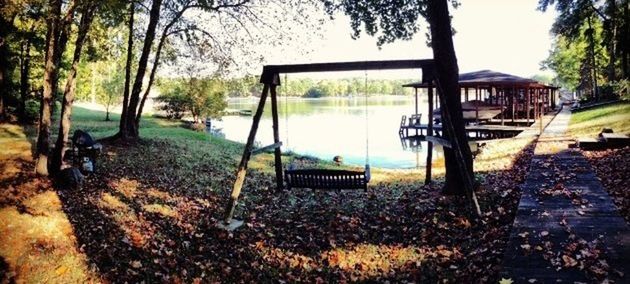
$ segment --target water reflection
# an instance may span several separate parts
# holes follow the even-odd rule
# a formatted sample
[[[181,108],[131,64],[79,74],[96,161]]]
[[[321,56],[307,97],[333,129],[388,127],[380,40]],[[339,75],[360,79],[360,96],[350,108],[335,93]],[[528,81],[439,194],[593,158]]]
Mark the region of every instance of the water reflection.
[[[369,160],[372,167],[393,168],[413,168],[425,166],[427,146],[423,140],[402,142],[398,134],[400,119],[403,114],[410,115],[414,110],[414,97],[391,96],[385,97],[370,97],[367,102],[367,110],[364,96],[348,98],[331,98],[313,99],[279,98],[280,133],[284,151],[289,150],[301,154],[309,155],[330,161],[336,155],[343,155],[345,164],[364,165],[366,161],[366,152],[369,152]],[[214,122],[214,127],[219,128],[226,138],[234,141],[245,142],[252,122],[252,116],[231,115],[223,117],[222,121]],[[271,117],[271,107],[268,100],[259,128],[256,141],[262,145],[273,144],[273,135]],[[249,109],[255,111],[258,101],[254,99],[238,99],[229,101],[228,108],[238,110]],[[434,147],[434,159],[442,156],[441,147]],[[426,112],[427,102],[421,99],[419,108],[421,112]],[[366,122],[368,126],[369,145],[366,150]],[[425,114],[422,120],[426,120]]]

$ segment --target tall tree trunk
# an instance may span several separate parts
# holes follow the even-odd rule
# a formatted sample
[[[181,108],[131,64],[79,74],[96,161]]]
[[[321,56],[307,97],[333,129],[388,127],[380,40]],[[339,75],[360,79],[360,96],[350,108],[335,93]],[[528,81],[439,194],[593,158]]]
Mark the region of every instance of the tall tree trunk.
[[[461,147],[461,149],[471,180],[473,175],[472,171],[473,167],[472,154],[467,139],[461,104],[460,91],[458,83],[459,70],[452,37],[452,30],[451,26],[447,0],[436,0],[427,2],[427,18],[430,25],[433,55],[435,63],[436,72],[442,86],[443,93],[439,96],[444,96],[455,132],[455,137],[446,137],[450,140],[457,139]],[[459,167],[453,149],[444,148],[446,168],[446,182],[443,192],[447,194],[466,195],[464,184],[465,178],[461,176]]]
[[[44,77],[44,89],[40,105],[40,111],[39,130],[37,144],[37,161],[35,169],[36,173],[40,175],[48,175],[48,157],[50,150],[50,128],[52,121],[52,106],[58,85],[58,69],[68,38],[74,14],[74,10],[76,6],[76,1],[69,2],[67,13],[62,20],[61,13],[62,0],[49,0],[50,7],[47,36]]]
[[[126,113],[126,127],[127,137],[135,139],[138,138],[138,129],[136,126],[136,118],[137,110],[140,99],[140,95],[144,76],[145,76],[148,59],[155,36],[156,29],[159,19],[162,0],[153,0],[152,6],[150,12],[150,16],[143,47],[141,55],[138,63],[138,67],[134,81],[133,87],[129,97],[129,101]]]
[[[133,1],[130,1],[128,27],[128,33],[127,55],[125,69],[125,81],[124,86],[122,108],[122,112],[120,117],[119,130],[118,136],[123,139],[128,139],[127,124],[126,122],[127,120],[128,105],[130,89],[131,81],[131,72],[133,56],[133,41],[134,19],[135,6]]]
[[[168,35],[168,26],[164,31],[162,35],[158,44],[153,65],[150,74],[148,84],[144,93],[141,100],[136,117],[135,125],[138,129],[140,124],[141,117],[146,100],[147,99],[154,81],[161,54],[161,51]]]
[[[592,72],[593,95],[596,101],[599,101],[599,93],[597,81],[597,65],[595,55],[595,49],[594,32],[595,32],[592,26],[591,17],[588,17],[588,26],[589,34],[588,34],[590,57]]]
[[[87,6],[84,10],[80,21],[79,28],[75,44],[75,48],[73,56],[73,60],[69,74],[66,83],[63,96],[63,102],[61,112],[61,117],[59,125],[59,129],[51,166],[52,172],[57,172],[61,169],[66,148],[65,146],[68,139],[71,122],[71,118],[72,106],[75,94],[76,86],[76,76],[84,42],[90,27],[97,4],[92,3],[86,4]]]
[[[6,80],[5,80],[7,72],[4,71],[6,70],[0,70],[0,122],[5,120],[6,118],[6,114],[4,102],[4,98],[7,94],[6,89]],[[5,53],[0,51],[0,56],[5,56],[1,53]],[[1,45],[0,48],[4,48]]]
[[[26,42],[21,56],[20,77],[20,99],[19,114],[19,118],[21,122],[26,122],[26,101],[28,96],[30,85],[29,80],[31,53],[30,55],[31,47],[31,41],[30,36]]]
[[[44,71],[43,93],[40,104],[40,113],[37,146],[37,161],[35,169],[36,173],[42,175],[48,175],[48,161],[51,120],[51,105],[53,98],[56,84],[57,70],[55,63],[55,57],[58,41],[58,36],[60,32],[61,0],[49,0],[50,8],[46,44],[45,66]]]
[[[630,46],[627,44],[630,40],[630,17],[629,8],[630,4],[628,0],[623,1],[624,5],[623,12],[623,23],[621,29],[622,31],[620,35],[620,39],[619,43],[622,43],[617,47],[621,49],[622,65],[622,71],[624,79],[630,79]]]
[[[0,122],[6,118],[5,103],[4,101],[6,96],[8,95],[8,84],[10,69],[9,71],[10,60],[9,62],[10,54],[8,44],[6,37],[11,32],[9,28],[13,26],[10,22],[2,16],[0,16]],[[0,8],[2,8],[3,4],[0,4]]]
[[[608,20],[604,19],[604,32],[608,35],[606,40],[608,49],[609,56],[608,73],[608,80],[612,82],[612,81],[616,81],[616,69],[615,71],[617,48],[616,43],[618,27],[618,14],[617,9],[616,0],[607,0],[607,4],[606,9],[608,16]],[[608,26],[608,29],[605,27]]]
[[[152,86],[154,82],[156,72],[159,65],[159,61],[161,56],[161,52],[168,36],[172,34],[170,31],[171,27],[176,23],[191,6],[184,6],[177,14],[165,27],[159,40],[152,68],[149,79],[148,84],[144,93],[141,100],[136,117],[136,128],[139,128],[141,117],[146,100],[150,92]]]

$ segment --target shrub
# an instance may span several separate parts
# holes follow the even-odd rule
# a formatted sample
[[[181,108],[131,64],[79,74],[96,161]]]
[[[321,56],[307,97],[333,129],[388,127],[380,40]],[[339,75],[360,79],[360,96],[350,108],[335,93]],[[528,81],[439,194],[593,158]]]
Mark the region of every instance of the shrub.
[[[166,117],[170,119],[181,119],[184,115],[188,109],[188,107],[191,102],[190,98],[182,92],[181,88],[176,87],[170,92],[165,92],[154,99],[161,104],[157,108],[166,112]]]
[[[622,79],[611,83],[612,89],[614,94],[615,94],[620,98],[624,100],[630,100],[630,80],[626,79]]]
[[[36,121],[39,119],[40,105],[39,101],[34,99],[31,99],[26,101],[25,106],[25,121],[31,123]]]
[[[189,112],[192,115],[194,122],[201,122],[204,117],[219,118],[227,106],[224,89],[219,80],[206,78],[201,79],[195,78],[191,78],[186,80],[175,80],[163,83],[161,87],[162,94],[155,99],[162,104],[159,108],[167,112],[167,117],[179,119]]]

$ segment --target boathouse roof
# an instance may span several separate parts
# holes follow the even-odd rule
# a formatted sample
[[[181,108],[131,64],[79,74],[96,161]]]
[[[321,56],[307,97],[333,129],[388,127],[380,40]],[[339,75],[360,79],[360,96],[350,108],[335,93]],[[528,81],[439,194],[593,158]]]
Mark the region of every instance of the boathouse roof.
[[[557,88],[552,86],[546,85],[535,80],[521,77],[505,73],[489,70],[474,71],[476,72],[461,73],[459,76],[459,83],[461,88],[472,87],[516,87],[525,88],[523,87],[538,88]],[[403,85],[403,87],[424,88],[428,87],[428,83],[418,82],[415,82]]]

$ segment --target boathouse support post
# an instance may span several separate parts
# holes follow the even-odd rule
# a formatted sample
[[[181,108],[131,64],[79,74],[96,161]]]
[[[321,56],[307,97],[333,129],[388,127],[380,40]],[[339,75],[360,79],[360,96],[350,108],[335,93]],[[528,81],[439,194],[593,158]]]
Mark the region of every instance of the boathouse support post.
[[[530,120],[530,104],[531,102],[530,89],[528,88],[525,89],[526,94],[526,98],[525,109],[527,123],[529,124]]]
[[[428,121],[427,136],[434,136],[433,127],[433,110],[434,106],[433,87],[432,81],[429,81],[428,88]],[[432,160],[433,142],[428,140],[428,145],[426,165],[425,184],[426,185],[431,183],[432,175],[431,170],[432,172]]]
[[[279,131],[278,114],[276,85],[272,85],[270,89],[271,96],[273,129],[274,143],[276,144],[280,143]],[[283,183],[283,176],[281,154],[281,150],[280,145],[274,149],[275,169],[276,176],[277,190],[281,190],[284,188]],[[280,84],[280,80],[278,75],[278,85]]]
[[[515,117],[516,107],[517,105],[516,90],[515,86],[513,86],[510,98],[511,104],[511,117],[512,123],[514,123]]]
[[[505,124],[505,89],[501,88],[502,89],[497,90],[501,95],[501,126],[504,126]]]
[[[248,163],[251,156],[251,150],[252,150],[261,117],[263,113],[265,102],[269,92],[270,84],[265,83],[263,88],[258,106],[253,118],[252,126],[247,140],[241,160],[239,164],[235,180],[228,204],[226,208],[223,225],[227,227],[231,225],[233,216],[243,184],[245,179]],[[238,222],[242,224],[242,221]]]
[[[538,119],[540,112],[541,109],[540,104],[540,92],[538,88],[537,88],[535,89],[534,90],[534,96],[535,96],[534,100],[535,104],[534,109],[534,115],[535,119]]]
[[[475,89],[475,100],[476,98],[475,107],[475,118],[477,125],[479,122],[479,112],[478,108],[479,104],[481,101],[481,97],[480,90],[478,86],[476,86]]]

